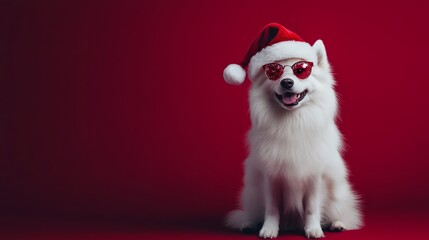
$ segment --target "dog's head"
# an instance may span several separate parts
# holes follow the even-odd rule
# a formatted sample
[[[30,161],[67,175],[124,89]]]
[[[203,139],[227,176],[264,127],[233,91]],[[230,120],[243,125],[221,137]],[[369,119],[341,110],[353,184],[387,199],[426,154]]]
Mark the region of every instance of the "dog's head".
[[[269,105],[271,109],[286,111],[290,111],[314,104],[320,106],[327,105],[336,106],[335,94],[332,88],[334,83],[324,44],[321,40],[317,40],[312,47],[316,57],[313,62],[298,58],[290,58],[263,64],[257,73],[255,73],[252,81],[251,98],[251,103],[260,104],[262,100],[265,105]]]
[[[322,98],[330,97],[331,93],[327,96],[325,92],[331,92],[334,81],[331,74],[326,52],[323,42],[319,39],[312,47],[317,57],[315,62],[306,61],[305,59],[295,58],[289,58],[265,64],[259,70],[252,81],[252,89],[260,94],[264,95],[264,98],[269,99],[269,104],[276,104],[272,107],[279,107],[285,110],[293,110],[310,104],[315,102],[319,103],[326,100]]]

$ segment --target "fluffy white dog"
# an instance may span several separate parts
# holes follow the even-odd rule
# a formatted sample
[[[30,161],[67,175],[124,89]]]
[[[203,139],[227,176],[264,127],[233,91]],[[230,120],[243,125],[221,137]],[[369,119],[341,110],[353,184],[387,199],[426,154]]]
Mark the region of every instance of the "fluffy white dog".
[[[336,125],[337,99],[333,88],[334,83],[323,42],[319,40],[312,46],[305,42],[295,34],[278,24],[269,24],[264,29],[259,38],[254,42],[241,66],[234,64],[229,65],[224,72],[224,77],[227,82],[234,84],[242,83],[245,77],[244,67],[248,66],[249,79],[252,83],[249,94],[251,122],[252,126],[248,134],[248,143],[251,151],[245,162],[244,185],[241,194],[240,209],[231,212],[227,218],[227,225],[235,229],[246,230],[259,230],[259,236],[263,238],[276,238],[280,230],[304,230],[307,238],[319,238],[324,237],[323,229],[339,231],[359,228],[362,224],[357,197],[352,190],[347,178],[347,170],[341,155],[342,145],[341,135]]]

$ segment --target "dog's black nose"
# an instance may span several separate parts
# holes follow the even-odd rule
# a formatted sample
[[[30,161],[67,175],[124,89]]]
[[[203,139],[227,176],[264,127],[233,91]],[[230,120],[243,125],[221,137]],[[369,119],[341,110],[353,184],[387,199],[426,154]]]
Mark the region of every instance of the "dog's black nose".
[[[280,83],[280,84],[283,88],[288,89],[292,88],[294,84],[294,81],[292,79],[288,78],[284,79],[282,79]]]

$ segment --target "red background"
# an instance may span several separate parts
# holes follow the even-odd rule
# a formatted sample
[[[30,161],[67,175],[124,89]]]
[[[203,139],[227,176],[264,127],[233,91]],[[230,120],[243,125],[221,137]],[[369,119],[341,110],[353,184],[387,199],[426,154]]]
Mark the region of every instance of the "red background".
[[[408,1],[399,3],[324,1],[215,2],[199,1],[1,1],[0,6],[0,78],[1,82],[0,171],[1,214],[7,219],[135,219],[159,222],[190,221],[198,219],[221,219],[227,211],[234,209],[243,174],[242,163],[246,156],[245,135],[250,126],[247,98],[248,83],[238,87],[227,85],[222,78],[222,71],[227,64],[240,62],[250,44],[264,25],[270,22],[279,22],[297,33],[311,44],[319,38],[324,41],[338,84],[337,88],[341,101],[339,126],[345,137],[347,148],[345,159],[351,171],[351,180],[363,199],[366,213],[387,212],[426,212],[429,200],[428,169],[428,116],[427,78],[429,30],[426,25],[429,20],[426,8]]]

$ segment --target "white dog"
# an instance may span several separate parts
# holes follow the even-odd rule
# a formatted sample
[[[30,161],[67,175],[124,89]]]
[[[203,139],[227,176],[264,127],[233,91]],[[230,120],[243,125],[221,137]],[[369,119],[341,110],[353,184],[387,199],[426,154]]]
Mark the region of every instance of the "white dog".
[[[241,194],[240,209],[230,212],[226,221],[228,226],[240,230],[259,229],[262,224],[258,235],[263,238],[276,238],[279,230],[304,230],[307,238],[318,238],[325,237],[322,228],[338,231],[359,228],[362,224],[357,197],[352,190],[347,177],[347,170],[341,155],[342,145],[341,135],[336,125],[337,101],[333,87],[334,83],[323,42],[319,40],[312,46],[279,24],[269,24],[256,41],[260,46],[252,45],[242,67],[248,65],[249,78],[252,83],[249,94],[251,122],[252,126],[248,134],[248,143],[251,151],[245,162],[244,186]],[[234,84],[244,81],[245,73],[241,67],[233,63],[224,70],[224,77],[227,82]],[[276,37],[282,40],[275,42],[269,42]],[[272,33],[273,28],[278,30],[276,35]],[[266,41],[261,46],[261,41]]]

